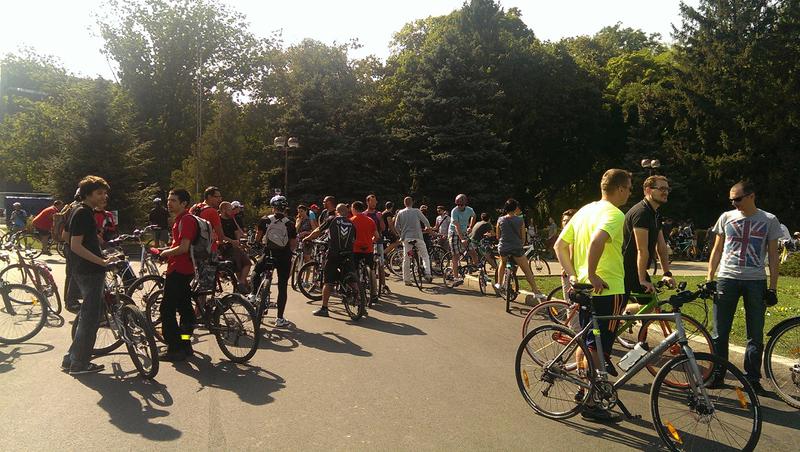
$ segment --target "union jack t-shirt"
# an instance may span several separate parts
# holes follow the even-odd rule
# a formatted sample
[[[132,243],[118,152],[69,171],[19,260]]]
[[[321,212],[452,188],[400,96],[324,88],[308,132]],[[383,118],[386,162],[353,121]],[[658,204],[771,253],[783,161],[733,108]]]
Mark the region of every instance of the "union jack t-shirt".
[[[739,210],[728,211],[722,214],[713,228],[713,233],[724,235],[724,246],[717,277],[744,280],[759,280],[767,278],[765,269],[768,241],[777,240],[781,235],[780,224],[776,216],[762,210],[758,209],[756,213],[746,218]]]

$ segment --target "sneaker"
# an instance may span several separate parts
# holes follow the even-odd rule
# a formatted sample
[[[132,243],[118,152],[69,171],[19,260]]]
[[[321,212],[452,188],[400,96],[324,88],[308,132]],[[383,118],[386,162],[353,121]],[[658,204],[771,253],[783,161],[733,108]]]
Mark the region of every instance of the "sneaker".
[[[383,290],[384,293],[387,294],[392,294],[392,292],[389,287],[388,285],[384,285]]]
[[[92,373],[96,373],[105,369],[104,365],[99,365],[94,363],[90,363],[82,367],[70,366],[69,371],[69,375],[80,375]]]
[[[185,350],[173,350],[171,351],[169,350],[159,355],[159,360],[166,362],[178,362],[186,360],[187,356]]]
[[[371,306],[372,308],[373,304],[377,303],[379,299],[378,298],[376,295],[371,295],[368,304],[370,308]]]
[[[581,387],[576,392],[574,396],[574,401],[577,403],[582,403],[585,397],[585,389]]]
[[[730,387],[725,382],[724,376],[717,374],[719,373],[714,373],[709,381],[706,385],[706,389],[724,389]]]
[[[69,371],[71,366],[71,362],[68,356],[63,358],[61,365],[61,369],[62,371],[67,372]]]
[[[328,311],[328,307],[322,307],[312,313],[312,315],[320,317],[329,317]]]
[[[182,345],[182,349],[185,354],[187,358],[193,356],[194,354],[192,345],[191,341],[183,341]]]
[[[593,407],[585,406],[581,414],[583,419],[593,422],[616,423],[621,421],[621,416],[615,413],[605,410],[599,408],[595,406]]]
[[[431,283],[433,282],[433,278],[430,276],[426,276],[425,279],[426,283]]]
[[[290,323],[290,322],[283,318],[277,318],[274,323],[274,326],[278,328],[280,328],[288,326]]]

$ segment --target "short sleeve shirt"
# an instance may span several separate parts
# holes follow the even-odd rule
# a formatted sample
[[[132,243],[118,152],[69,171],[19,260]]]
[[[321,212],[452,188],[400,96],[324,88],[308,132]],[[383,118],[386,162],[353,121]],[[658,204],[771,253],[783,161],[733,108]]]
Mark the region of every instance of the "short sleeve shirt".
[[[57,212],[56,206],[50,206],[41,211],[34,219],[32,223],[35,228],[42,230],[51,230],[53,227],[54,216]]]
[[[765,265],[768,241],[776,240],[781,237],[780,223],[775,215],[758,209],[756,213],[746,218],[739,210],[727,211],[721,215],[713,228],[713,233],[724,235],[724,246],[719,268],[717,274],[718,278],[726,278],[742,280],[759,280],[766,279]]]
[[[98,257],[102,256],[96,225],[93,215],[93,210],[89,207],[82,204],[74,213],[71,218],[69,228],[71,236],[82,236],[82,245],[90,252]],[[105,272],[105,268],[92,262],[86,260],[70,251],[71,255],[70,262],[74,267],[74,271],[81,274],[92,273],[101,273]]]
[[[520,234],[524,225],[524,220],[517,216],[503,216],[498,219],[497,225],[500,230],[500,236],[498,246],[498,250],[500,253],[504,253],[517,250],[521,250],[523,247],[523,239]]]
[[[377,227],[374,221],[365,214],[358,214],[351,217],[350,220],[355,226],[356,232],[353,248],[353,253],[371,254],[373,251],[373,247],[374,235]]]
[[[450,224],[450,216],[446,214],[444,215],[437,216],[436,223],[438,226],[438,232],[443,235],[447,235],[449,230]]]
[[[172,239],[171,247],[175,247],[180,246],[182,240],[187,239],[191,242],[195,240],[198,232],[197,219],[186,213],[182,213],[177,216],[172,227]],[[185,275],[190,275],[194,273],[194,266],[191,258],[190,251],[186,253],[169,257],[167,267],[167,274],[174,272]]]
[[[236,233],[238,230],[238,226],[236,222],[235,218],[231,217],[232,218],[224,218],[220,217],[221,224],[223,232],[227,238],[236,240]]]
[[[466,236],[469,225],[471,219],[475,217],[475,212],[471,207],[467,206],[462,212],[458,207],[454,207],[451,212],[451,220],[449,228],[450,234],[456,234],[456,224],[458,224],[462,234],[462,236]]]
[[[624,215],[617,207],[605,200],[600,200],[586,205],[579,210],[562,231],[559,238],[573,246],[573,265],[577,274],[578,281],[582,283],[589,283],[588,276],[588,252],[592,237],[598,230],[603,230],[610,236],[610,240],[606,243],[597,267],[597,274],[610,286],[602,291],[601,295],[616,295],[625,293],[624,280],[624,263],[622,254]]]
[[[655,259],[656,246],[659,233],[662,227],[660,215],[645,199],[631,207],[625,215],[623,246],[623,252],[625,268],[625,274],[626,290],[639,292],[641,288],[639,287],[637,261],[638,257],[638,250],[634,233],[635,228],[647,229],[648,233],[648,240],[647,247],[650,258],[648,265]]]

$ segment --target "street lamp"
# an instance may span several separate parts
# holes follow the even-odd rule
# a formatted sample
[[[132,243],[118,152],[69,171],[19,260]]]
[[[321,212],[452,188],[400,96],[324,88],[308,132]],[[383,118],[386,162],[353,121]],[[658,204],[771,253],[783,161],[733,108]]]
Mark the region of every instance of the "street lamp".
[[[289,148],[299,148],[299,140],[295,137],[287,138],[283,136],[279,136],[274,138],[273,144],[278,148],[283,150],[285,155],[284,168],[284,180],[283,195],[286,196],[288,195],[288,154]]]
[[[651,176],[653,175],[656,169],[661,167],[661,162],[657,159],[643,159],[640,163],[643,169],[649,169],[649,172]]]

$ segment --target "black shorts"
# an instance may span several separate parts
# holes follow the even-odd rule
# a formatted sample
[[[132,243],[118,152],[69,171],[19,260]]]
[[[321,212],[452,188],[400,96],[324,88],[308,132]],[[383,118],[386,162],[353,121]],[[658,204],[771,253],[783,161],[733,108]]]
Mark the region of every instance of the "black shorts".
[[[619,295],[593,296],[592,301],[596,315],[600,316],[619,315],[624,309],[626,305],[627,295],[617,294]],[[602,347],[605,355],[610,356],[614,340],[614,332],[619,325],[619,321],[599,320],[598,324],[600,331]],[[591,322],[591,316],[589,310],[580,310],[580,325],[581,329]],[[591,349],[596,351],[596,339],[591,329],[586,336],[586,344]]]
[[[353,253],[353,259],[355,268],[357,268],[361,260],[363,260],[368,268],[372,268],[374,261],[374,253]]]
[[[339,282],[343,274],[354,272],[354,260],[351,254],[336,254],[332,252],[329,254],[323,270],[323,279],[325,284],[335,284]]]

